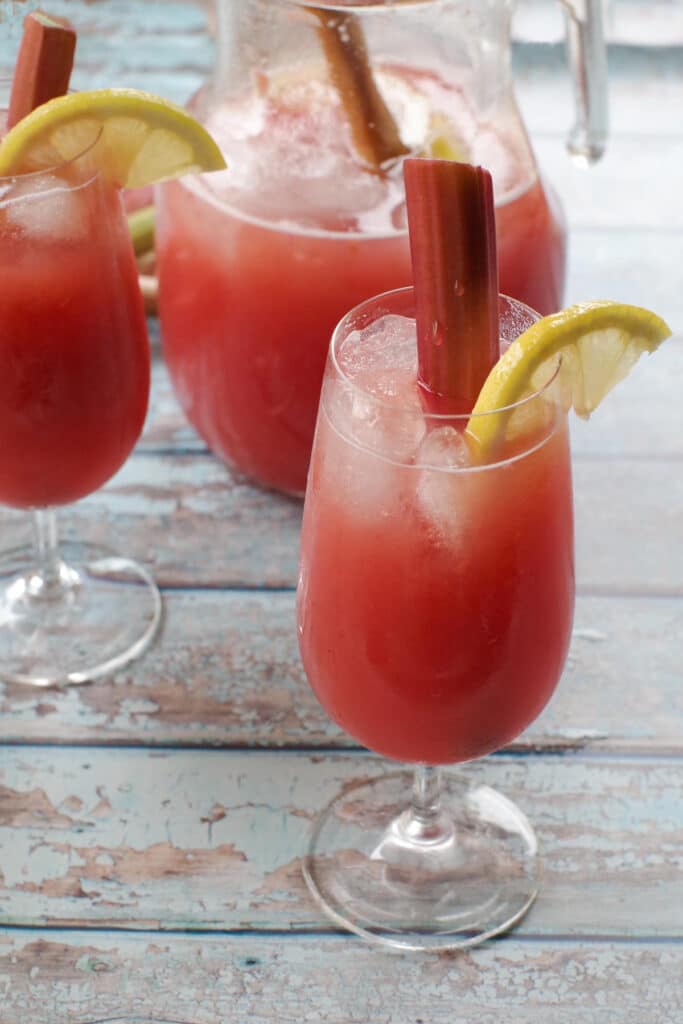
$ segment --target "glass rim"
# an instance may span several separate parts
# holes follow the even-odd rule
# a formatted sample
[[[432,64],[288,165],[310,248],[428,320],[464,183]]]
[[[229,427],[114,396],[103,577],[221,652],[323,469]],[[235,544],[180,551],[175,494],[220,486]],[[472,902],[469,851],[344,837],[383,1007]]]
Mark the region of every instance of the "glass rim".
[[[443,3],[443,0],[313,0],[313,4],[308,4],[306,0],[278,0],[278,2],[287,6],[298,7],[312,6],[317,9],[348,11],[361,11],[366,10],[370,11],[391,10],[398,8],[422,7],[429,5],[436,6]]]
[[[338,359],[338,348],[353,320],[383,300],[388,302],[395,297],[412,295],[414,291],[412,285],[380,293],[358,304],[348,311],[337,324],[333,332],[329,349],[330,360],[336,374],[348,387],[380,408],[391,409],[394,413],[413,417],[418,415],[426,421],[445,424],[452,423],[465,423],[471,420],[480,421],[487,417],[513,413],[543,397],[551,388],[558,378],[562,361],[559,355],[556,364],[548,379],[542,386],[515,402],[477,413],[449,413],[433,412],[388,401],[366,389],[345,372]],[[541,318],[539,314],[524,303],[500,292],[499,296],[512,306],[529,312],[535,322]],[[391,315],[396,310],[386,309],[381,315]],[[362,327],[366,327],[375,321],[371,320]]]
[[[18,181],[35,180],[41,177],[57,173],[72,166],[93,151],[102,138],[103,132],[103,126],[99,125],[94,137],[76,153],[55,163],[39,169],[11,174],[0,175],[0,184],[7,184]],[[9,76],[0,76],[0,86],[11,86],[12,80]],[[78,182],[79,187],[96,177],[100,172],[95,169],[92,177],[85,182]],[[4,105],[0,105],[0,113],[6,113],[7,109]],[[70,186],[65,182],[66,187],[77,187],[76,185]],[[72,92],[76,90],[68,90]]]
[[[135,1014],[129,1015],[124,1014],[111,1017],[92,1019],[78,1023],[81,1024],[191,1024],[191,1021],[181,1021],[175,1018],[163,1018],[152,1015],[151,1016]]]
[[[135,1014],[129,1015],[119,1015],[112,1017],[89,1019],[76,1024],[192,1024],[192,1021],[184,1021],[174,1018],[163,1018],[152,1015],[151,1016]]]
[[[48,176],[55,176],[73,166],[93,151],[98,144],[103,134],[103,128],[100,126],[94,139],[75,154],[56,163],[34,170],[6,175],[0,175],[0,185],[9,185],[20,181],[29,183]],[[67,180],[59,183],[65,188],[70,189],[82,188],[100,175],[98,168],[93,168],[92,173],[83,181],[71,182]]]

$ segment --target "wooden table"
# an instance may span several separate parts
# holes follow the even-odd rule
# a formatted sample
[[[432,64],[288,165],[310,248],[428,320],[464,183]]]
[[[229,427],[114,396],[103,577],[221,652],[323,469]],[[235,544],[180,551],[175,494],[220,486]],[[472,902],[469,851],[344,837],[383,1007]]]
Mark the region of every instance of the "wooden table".
[[[332,726],[310,692],[298,660],[294,623],[294,590],[300,518],[300,504],[262,492],[225,470],[184,422],[170,391],[153,322],[154,380],[150,417],[138,449],[112,483],[62,516],[65,531],[115,545],[150,565],[163,590],[165,618],[157,644],[142,660],[108,681],[62,692],[0,687],[0,1024],[69,1024],[128,1012],[196,1022],[533,1024],[677,1022],[683,1019],[683,550],[683,340],[675,339],[620,387],[589,424],[574,428],[578,590],[575,631],[567,668],[553,702],[515,746],[470,769],[517,799],[533,820],[544,847],[545,878],[538,902],[516,932],[459,956],[389,956],[327,926],[306,892],[299,866],[312,819],[341,783],[383,767]],[[683,321],[683,210],[679,185],[683,140],[683,50],[675,45],[652,50],[616,46],[612,54],[612,136],[606,160],[588,173],[571,167],[559,133],[570,123],[570,89],[558,47],[518,46],[515,55],[520,98],[540,159],[565,201],[572,232],[568,298],[613,297],[652,306],[680,332]],[[99,32],[82,36],[77,87],[116,82],[157,89],[182,100],[204,75],[213,53],[202,10],[192,4],[110,0],[93,5],[71,0],[50,5]],[[2,544],[16,543],[29,533],[26,516],[1,511]]]

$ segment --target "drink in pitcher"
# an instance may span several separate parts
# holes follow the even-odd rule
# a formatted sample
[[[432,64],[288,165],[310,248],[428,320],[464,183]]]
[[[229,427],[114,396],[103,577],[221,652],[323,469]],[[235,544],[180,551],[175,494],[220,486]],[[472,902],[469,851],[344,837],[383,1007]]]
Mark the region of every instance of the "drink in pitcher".
[[[347,310],[367,297],[411,283],[401,163],[405,155],[428,155],[483,164],[493,174],[498,221],[500,290],[547,314],[561,307],[565,276],[566,230],[558,202],[541,178],[513,95],[509,65],[508,4],[488,4],[476,10],[458,0],[404,4],[345,5],[344,13],[320,6],[251,0],[244,5],[219,4],[219,67],[190,106],[222,146],[229,169],[209,181],[194,179],[162,185],[157,192],[157,247],[163,348],[175,391],[187,416],[211,448],[233,466],[264,485],[300,495],[304,489],[326,351],[332,328]],[[369,107],[375,120],[390,121],[391,147],[363,134]],[[348,84],[349,48],[360,73]]]

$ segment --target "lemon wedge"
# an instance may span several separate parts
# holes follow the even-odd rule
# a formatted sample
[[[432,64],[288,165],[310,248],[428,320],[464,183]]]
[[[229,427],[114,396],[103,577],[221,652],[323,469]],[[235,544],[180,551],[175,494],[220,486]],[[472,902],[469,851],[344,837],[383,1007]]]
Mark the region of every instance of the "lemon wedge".
[[[429,126],[425,148],[425,155],[431,158],[448,160],[456,162],[469,162],[470,156],[468,149],[464,142],[457,134],[453,125],[443,114],[436,112],[430,117]]]
[[[50,168],[77,156],[94,143],[93,156],[95,165],[108,179],[120,187],[135,188],[182,175],[224,169],[225,162],[218,146],[206,130],[185,110],[162,98],[138,90],[126,89],[103,89],[60,96],[36,108],[11,129],[0,144],[0,177]]]
[[[479,444],[480,452],[487,452],[504,434],[514,410],[510,407],[544,387],[555,374],[568,404],[581,416],[587,418],[612,388],[628,374],[643,352],[652,353],[671,333],[667,324],[656,314],[640,307],[607,301],[594,301],[575,305],[535,322],[512,343],[489,373],[477,400],[467,427],[469,433]]]

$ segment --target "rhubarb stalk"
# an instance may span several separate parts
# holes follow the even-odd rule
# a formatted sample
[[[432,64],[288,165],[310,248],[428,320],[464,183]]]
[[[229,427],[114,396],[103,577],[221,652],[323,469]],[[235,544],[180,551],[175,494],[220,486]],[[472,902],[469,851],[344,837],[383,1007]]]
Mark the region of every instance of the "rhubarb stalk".
[[[309,11],[316,16],[319,22],[317,30],[332,83],[338,93],[346,115],[354,147],[359,156],[375,171],[380,171],[384,165],[408,153],[409,149],[403,144],[394,119],[377,87],[370,64],[362,27],[357,17],[350,13],[309,7]]]
[[[452,161],[421,158],[404,161],[404,175],[414,288],[418,353],[419,381],[428,399],[438,396],[440,411],[447,411],[449,406],[471,410],[485,380],[499,355],[498,292],[495,223],[492,178],[486,169]]]
[[[24,29],[14,73],[6,127],[11,128],[36,107],[57,96],[65,94],[68,90],[76,43],[76,32],[67,19],[50,16],[40,11],[33,11],[24,18]]]

